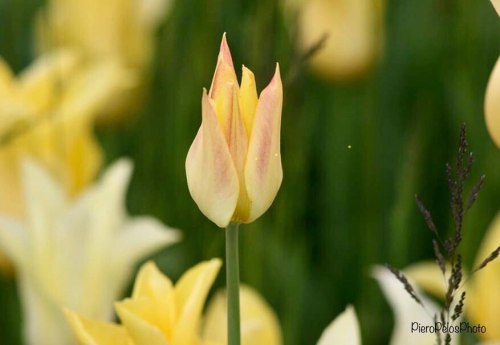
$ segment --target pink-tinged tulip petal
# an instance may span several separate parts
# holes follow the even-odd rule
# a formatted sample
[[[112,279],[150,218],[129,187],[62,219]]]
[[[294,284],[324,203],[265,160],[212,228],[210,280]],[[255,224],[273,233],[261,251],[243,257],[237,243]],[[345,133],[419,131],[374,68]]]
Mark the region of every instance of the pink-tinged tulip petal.
[[[251,206],[249,218],[244,222],[251,222],[263,214],[269,208],[275,197],[281,184],[282,178],[282,170],[280,150],[280,136],[282,101],[282,85],[279,70],[279,66],[277,65],[275,74],[269,85],[262,91],[258,103],[248,149],[247,160],[245,171],[245,181]]]
[[[224,34],[221,45],[216,68],[209,93],[210,98],[215,101],[215,107],[218,121],[224,132],[227,138],[229,132],[231,112],[232,112],[232,87],[228,85],[238,85],[237,79],[232,60],[230,51]]]
[[[499,16],[500,14],[500,0],[491,0],[492,4],[493,5],[495,9]]]
[[[258,97],[257,93],[255,80],[254,75],[249,69],[243,66],[242,71],[242,79],[240,88],[239,99],[241,114],[248,136],[250,136],[252,129],[256,110],[258,102]]]
[[[485,115],[486,125],[491,137],[497,146],[500,148],[500,79],[500,57],[496,63],[489,80],[486,92],[485,99]]]
[[[236,207],[239,193],[239,185],[238,176],[224,135],[218,123],[213,104],[204,89],[202,100],[202,124],[194,141],[191,146],[186,159],[186,173],[189,190],[192,197],[204,215],[220,227],[228,226]]]

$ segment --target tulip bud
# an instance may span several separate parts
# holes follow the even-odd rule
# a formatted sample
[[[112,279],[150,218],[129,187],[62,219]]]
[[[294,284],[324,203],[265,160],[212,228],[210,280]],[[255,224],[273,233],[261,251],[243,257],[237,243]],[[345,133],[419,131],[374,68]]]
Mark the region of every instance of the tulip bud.
[[[485,100],[485,115],[486,125],[491,137],[497,146],[500,148],[500,59],[499,57],[490,77],[486,91]]]
[[[280,149],[280,135],[282,100],[282,85],[278,65],[271,81],[258,97],[253,73],[243,65],[241,85],[238,84],[230,52],[224,34],[210,92],[203,91],[202,102],[202,124],[189,150],[186,161],[186,172],[188,185],[191,195],[204,215],[221,227],[227,226],[230,222],[249,223],[262,215],[272,204],[282,181],[282,171]]]

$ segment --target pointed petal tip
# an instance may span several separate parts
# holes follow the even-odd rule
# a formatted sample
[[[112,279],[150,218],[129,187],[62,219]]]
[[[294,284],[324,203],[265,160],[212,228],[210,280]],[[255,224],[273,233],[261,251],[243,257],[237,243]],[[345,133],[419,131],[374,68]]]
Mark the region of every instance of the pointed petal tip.
[[[232,67],[234,68],[230,50],[227,42],[226,33],[224,32],[221,43],[220,47],[219,58],[221,59]]]

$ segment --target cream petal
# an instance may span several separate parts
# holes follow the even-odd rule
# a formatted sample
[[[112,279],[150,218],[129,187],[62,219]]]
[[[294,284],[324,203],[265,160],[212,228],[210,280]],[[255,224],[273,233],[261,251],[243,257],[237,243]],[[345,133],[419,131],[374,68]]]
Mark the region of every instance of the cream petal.
[[[345,311],[341,314],[325,329],[316,345],[357,345],[361,344],[361,338],[359,326],[356,314],[354,309],[352,306],[348,306]]]
[[[500,14],[500,0],[491,0],[491,2],[495,9],[499,16]]]
[[[218,124],[213,105],[204,89],[202,101],[202,124],[189,150],[185,164],[187,180],[190,193],[202,213],[220,227],[224,227],[228,225],[235,210],[239,194],[239,184],[237,172],[232,160],[230,152],[222,131]]]
[[[14,262],[17,267],[26,267],[26,261],[31,256],[29,238],[26,230],[22,224],[12,219],[0,215],[0,250],[5,253],[10,260]]]
[[[144,217],[136,217],[129,221],[121,233],[116,236],[113,251],[113,260],[119,266],[132,267],[134,263],[155,251],[165,246],[170,245],[180,240],[181,236],[178,230],[168,227],[152,217],[142,216]]]
[[[394,328],[390,344],[393,345],[434,345],[436,340],[436,335],[432,333],[425,333],[411,332],[411,325],[414,322],[430,326],[434,324],[433,317],[439,310],[436,304],[430,300],[420,295],[415,285],[413,286],[425,306],[425,310],[413,300],[403,286],[388,269],[381,267],[375,267],[373,274],[380,286],[384,295],[391,306],[394,314]]]
[[[242,345],[279,345],[283,343],[282,338],[281,331],[278,320],[274,312],[258,292],[248,286],[240,285],[241,334]],[[222,344],[227,343],[227,310],[226,295],[225,291],[219,291],[211,300],[208,305],[202,333],[204,340]]]
[[[277,65],[275,74],[269,85],[263,90],[259,98],[248,149],[247,160],[245,168],[245,182],[251,206],[249,217],[246,222],[251,222],[262,215],[271,205],[280,187],[283,175],[281,162],[280,143],[281,114],[282,110],[282,85],[278,66]]]
[[[69,310],[65,310],[66,318],[79,342],[82,345],[134,345],[126,330],[121,326],[106,322],[96,321],[77,314]]]
[[[208,293],[222,264],[221,259],[212,259],[212,260],[200,263],[187,271],[180,279],[177,283],[174,290],[175,298],[178,309],[178,317],[174,337],[172,341],[173,344],[189,344],[195,339],[199,337],[198,332],[200,316]]]
[[[500,148],[500,97],[498,97],[500,90],[500,57],[499,57],[494,67],[490,77],[486,91],[485,98],[485,114],[486,126],[488,130],[491,137],[496,145]]]

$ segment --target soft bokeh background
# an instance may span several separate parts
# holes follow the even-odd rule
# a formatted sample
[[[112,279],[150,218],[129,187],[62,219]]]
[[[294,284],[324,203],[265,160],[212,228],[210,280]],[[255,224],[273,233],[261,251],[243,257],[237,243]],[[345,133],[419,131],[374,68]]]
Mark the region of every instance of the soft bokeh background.
[[[371,264],[388,262],[399,268],[432,256],[431,237],[412,199],[417,192],[432,212],[441,231],[452,230],[444,165],[454,157],[460,125],[466,121],[470,145],[476,156],[471,182],[483,173],[487,175],[486,185],[477,202],[466,218],[463,251],[467,265],[471,265],[483,235],[500,206],[500,153],[487,134],[483,117],[483,97],[488,77],[500,51],[499,20],[489,1],[447,0],[409,0],[387,1],[385,20],[385,46],[380,60],[371,73],[353,82],[331,83],[311,74],[305,66],[297,65],[300,55],[293,41],[294,35],[277,1],[183,0],[174,3],[157,36],[150,95],[136,120],[124,127],[97,129],[98,136],[105,149],[107,163],[123,156],[131,157],[136,164],[128,203],[131,214],[150,214],[184,231],[184,240],[154,257],[163,271],[175,278],[196,262],[224,254],[224,233],[200,213],[188,193],[184,170],[185,156],[200,123],[200,101],[202,87],[209,87],[222,33],[226,32],[236,66],[244,64],[254,70],[259,90],[270,80],[276,60],[280,62],[285,83],[282,134],[284,180],[274,206],[254,224],[241,228],[241,280],[259,290],[277,312],[283,328],[286,345],[311,344],[316,342],[325,326],[351,302],[359,314],[365,345],[386,344],[393,326],[391,312],[369,272]],[[31,0],[0,0],[0,54],[18,73],[33,60],[33,17],[43,1]],[[21,345],[19,304],[14,280],[0,276],[0,344]],[[216,285],[222,287],[224,274],[220,274]]]

